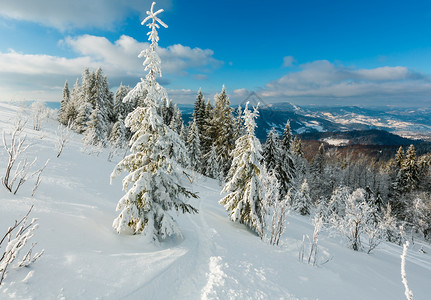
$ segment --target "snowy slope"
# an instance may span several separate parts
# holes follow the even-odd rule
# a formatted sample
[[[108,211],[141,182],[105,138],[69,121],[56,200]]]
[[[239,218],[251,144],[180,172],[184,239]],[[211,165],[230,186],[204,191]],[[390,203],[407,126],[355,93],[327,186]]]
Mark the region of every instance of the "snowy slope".
[[[46,160],[51,159],[42,176],[42,182],[35,196],[30,198],[33,181],[27,182],[15,197],[0,186],[0,236],[17,219],[24,215],[31,205],[35,206],[31,216],[39,219],[40,226],[32,242],[38,242],[36,251],[45,248],[45,253],[35,264],[23,269],[11,268],[0,290],[0,299],[282,299],[404,299],[404,291],[400,275],[400,261],[401,247],[391,244],[383,244],[370,255],[348,250],[338,238],[322,233],[319,243],[319,260],[328,262],[317,267],[298,262],[298,251],[303,234],[312,235],[311,219],[291,214],[287,231],[279,247],[268,246],[243,226],[229,221],[223,207],[218,204],[221,189],[215,181],[197,175],[190,188],[201,197],[192,203],[200,210],[198,215],[180,215],[177,219],[183,232],[183,238],[166,242],[159,246],[145,244],[139,236],[119,236],[111,229],[112,221],[117,215],[115,206],[122,193],[120,179],[109,185],[109,176],[116,162],[108,162],[106,151],[98,156],[82,153],[81,136],[74,134],[60,158],[56,158],[55,146],[57,123],[51,120],[42,125],[42,132],[32,131],[30,118],[26,131],[31,146],[27,152],[30,157],[38,156],[38,166],[42,166]],[[425,253],[420,252],[421,244],[416,242],[409,250],[407,258],[407,279],[416,299],[430,299],[428,290],[431,276],[431,246],[423,245]],[[8,131],[17,113],[18,108],[0,102],[0,129]],[[0,153],[0,176],[4,173],[6,154],[2,149]]]

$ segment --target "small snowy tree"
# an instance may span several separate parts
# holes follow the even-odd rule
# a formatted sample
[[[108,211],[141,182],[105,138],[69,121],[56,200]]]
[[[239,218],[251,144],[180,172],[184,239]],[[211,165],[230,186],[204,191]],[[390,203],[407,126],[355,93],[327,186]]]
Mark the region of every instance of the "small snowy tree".
[[[198,212],[193,206],[185,202],[186,198],[197,196],[182,185],[181,178],[184,171],[180,163],[189,163],[189,159],[185,145],[178,135],[167,126],[157,111],[162,99],[167,99],[167,92],[156,80],[156,75],[161,76],[161,61],[156,51],[158,38],[157,29],[160,25],[167,27],[157,16],[163,9],[153,12],[155,2],[153,2],[150,10],[142,23],[143,26],[150,19],[150,23],[146,25],[152,30],[149,32],[150,48],[142,51],[139,57],[145,57],[144,66],[148,73],[125,97],[124,101],[132,100],[139,96],[146,97],[142,99],[145,105],[138,107],[126,117],[125,124],[134,133],[130,142],[131,154],[125,157],[115,168],[111,175],[111,180],[125,171],[129,172],[123,180],[123,188],[127,193],[118,201],[117,210],[121,214],[113,221],[113,227],[118,233],[133,234],[141,234],[150,240],[156,243],[174,235],[181,236],[181,233],[176,223],[168,211],[172,209],[186,213],[193,213]]]
[[[223,177],[221,173],[221,169],[217,161],[217,154],[215,146],[211,146],[210,151],[203,157],[205,162],[206,167],[205,171],[205,175],[211,178],[219,180],[219,182],[221,182]]]
[[[289,204],[291,200],[291,195],[289,192],[284,199],[279,199],[279,191],[280,185],[276,177],[272,171],[267,171],[265,167],[262,171],[263,183],[265,191],[265,197],[262,203],[262,209],[261,209],[263,224],[263,229],[260,237],[272,245],[278,245],[286,226],[286,219],[289,212]]]
[[[98,104],[97,103],[96,107],[91,114],[84,133],[84,142],[86,146],[105,147],[107,139],[106,135],[107,129],[107,125]]]
[[[291,200],[291,190],[289,190],[285,197],[280,200],[278,196],[274,200],[268,210],[270,218],[270,222],[266,225],[268,233],[268,240],[271,245],[279,245],[280,239],[286,228],[286,220],[289,213],[290,204]],[[264,192],[268,192],[267,188]]]
[[[353,250],[357,251],[362,248],[362,243],[361,238],[367,231],[372,230],[367,226],[370,226],[369,222],[373,217],[374,210],[369,206],[365,199],[365,191],[362,189],[356,189],[347,199],[344,216],[333,215],[331,219],[331,223],[334,228],[341,233],[348,239],[349,243]]]
[[[31,107],[33,123],[33,129],[37,131],[40,131],[43,121],[47,118],[48,114],[47,109],[44,102],[40,101],[37,101],[32,103]]]
[[[66,80],[63,90],[63,97],[60,103],[61,105],[58,114],[58,120],[61,124],[66,125],[68,121],[67,115],[66,114],[66,110],[68,105],[70,101],[70,89],[69,91],[68,81]]]
[[[386,207],[386,208],[383,209],[383,216],[380,227],[382,228],[382,239],[392,242],[396,242],[399,238],[399,231],[397,226],[397,222],[396,218],[392,215],[392,211],[389,202]]]
[[[223,205],[229,213],[232,221],[241,223],[258,233],[262,232],[263,223],[262,216],[262,202],[264,198],[264,187],[262,181],[262,167],[260,162],[262,161],[261,150],[261,144],[254,134],[256,125],[255,120],[258,114],[257,107],[252,113],[248,108],[248,102],[245,108],[243,117],[247,129],[247,133],[236,141],[233,153],[233,161],[228,173],[227,181],[222,191],[228,193],[219,203]]]
[[[108,160],[110,161],[112,157],[116,155],[119,151],[126,149],[128,144],[126,134],[126,129],[122,115],[120,114],[117,121],[115,122],[110,134],[109,139],[111,146],[110,155],[109,153]]]
[[[295,168],[293,160],[292,149],[292,135],[290,127],[290,123],[291,122],[287,121],[280,141],[281,151],[281,166],[278,172],[281,185],[281,191],[280,193],[283,197],[287,192],[293,185],[293,180],[295,177]]]
[[[299,191],[297,191],[293,200],[292,207],[294,210],[298,212],[302,215],[309,215],[311,210],[312,202],[310,197],[310,193],[308,184],[306,179],[304,179]]]
[[[328,213],[332,215],[333,214],[341,217],[345,215],[346,204],[351,193],[351,189],[348,187],[344,186],[340,186],[334,190],[331,196],[329,203],[327,207],[328,209]]]

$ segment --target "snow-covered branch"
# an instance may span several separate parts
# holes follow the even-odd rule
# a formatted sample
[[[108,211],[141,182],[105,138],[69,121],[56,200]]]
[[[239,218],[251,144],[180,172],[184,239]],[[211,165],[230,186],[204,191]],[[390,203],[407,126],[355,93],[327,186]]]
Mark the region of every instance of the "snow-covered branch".
[[[19,221],[16,220],[14,225],[8,228],[8,229],[1,239],[0,242],[0,286],[6,277],[9,268],[18,257],[19,253],[33,236],[35,231],[39,227],[36,223],[37,219],[32,219],[28,225],[27,223],[28,217],[33,207],[32,205],[31,207],[25,216]],[[44,252],[44,250],[32,256],[32,251],[35,245],[33,243],[31,247],[16,266],[20,267],[27,266],[36,261]],[[7,243],[3,248],[3,244],[7,241]],[[16,232],[13,236],[13,234],[16,229]]]
[[[73,123],[71,119],[69,119],[67,126],[62,126],[61,124],[58,128],[58,132],[56,132],[57,138],[57,142],[56,146],[57,152],[57,159],[61,154],[65,146],[68,142],[69,141],[73,126]]]
[[[8,155],[8,160],[6,168],[5,175],[0,178],[2,183],[9,192],[16,194],[22,185],[29,179],[37,175],[37,180],[33,195],[40,182],[40,175],[45,167],[29,175],[29,172],[36,162],[38,158],[34,158],[31,162],[26,158],[19,160],[23,153],[27,150],[30,145],[24,145],[26,137],[21,138],[20,136],[24,128],[25,124],[21,118],[16,122],[13,132],[11,133],[10,142],[7,141],[6,134],[7,133],[3,132],[3,145]]]

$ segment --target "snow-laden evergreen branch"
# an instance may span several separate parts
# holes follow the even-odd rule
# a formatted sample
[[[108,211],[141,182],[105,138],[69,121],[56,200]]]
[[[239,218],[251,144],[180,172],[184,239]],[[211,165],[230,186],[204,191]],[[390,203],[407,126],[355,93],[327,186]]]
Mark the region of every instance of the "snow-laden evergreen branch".
[[[153,2],[150,11],[147,11],[147,17],[140,23],[143,25],[150,20],[150,22],[146,25],[152,30],[147,33],[151,42],[150,47],[141,51],[141,53],[137,56],[140,58],[144,57],[145,59],[143,63],[146,72],[147,70],[148,72],[145,79],[141,78],[141,81],[129,92],[123,100],[123,102],[131,101],[138,97],[145,98],[144,104],[149,106],[156,107],[159,101],[163,99],[168,99],[167,92],[156,80],[156,76],[162,76],[161,67],[161,60],[156,51],[158,47],[158,43],[159,37],[156,29],[161,27],[156,23],[160,24],[167,29],[167,25],[156,16],[164,11],[160,8],[157,12],[153,12],[155,2]]]

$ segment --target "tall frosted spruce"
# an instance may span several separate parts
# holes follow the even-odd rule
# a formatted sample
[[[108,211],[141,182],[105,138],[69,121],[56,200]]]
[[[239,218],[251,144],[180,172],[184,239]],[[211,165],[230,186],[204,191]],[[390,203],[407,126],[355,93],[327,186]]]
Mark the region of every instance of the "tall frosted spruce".
[[[156,80],[156,76],[161,76],[161,61],[156,51],[159,38],[156,30],[162,26],[167,28],[166,24],[156,16],[164,10],[153,11],[155,2],[153,2],[147,17],[142,21],[142,25],[149,21],[147,25],[151,30],[148,34],[151,42],[150,47],[142,51],[138,56],[146,58],[143,64],[148,73],[127,95],[123,101],[133,101],[137,96],[141,98],[143,105],[138,107],[126,117],[125,124],[133,133],[130,143],[132,153],[123,159],[115,168],[111,175],[111,180],[125,171],[129,173],[123,180],[123,189],[127,193],[118,201],[117,210],[121,214],[113,221],[113,227],[118,233],[133,234],[141,234],[156,243],[174,235],[181,236],[180,230],[168,211],[173,209],[185,213],[193,213],[198,212],[193,206],[185,202],[186,198],[197,196],[184,187],[181,181],[183,170],[181,166],[189,164],[189,157],[184,143],[177,134],[164,123],[157,110],[161,102],[168,100],[166,91]]]
[[[261,145],[255,134],[255,129],[256,125],[255,120],[258,114],[257,108],[253,112],[249,111],[247,103],[243,113],[243,117],[246,128],[246,133],[236,141],[235,148],[232,153],[233,155],[233,160],[227,176],[227,181],[222,191],[228,193],[219,203],[223,205],[229,213],[232,221],[242,223],[261,235],[263,228],[262,208],[265,195],[262,179],[262,172],[263,168],[260,163],[262,160],[261,150]]]

